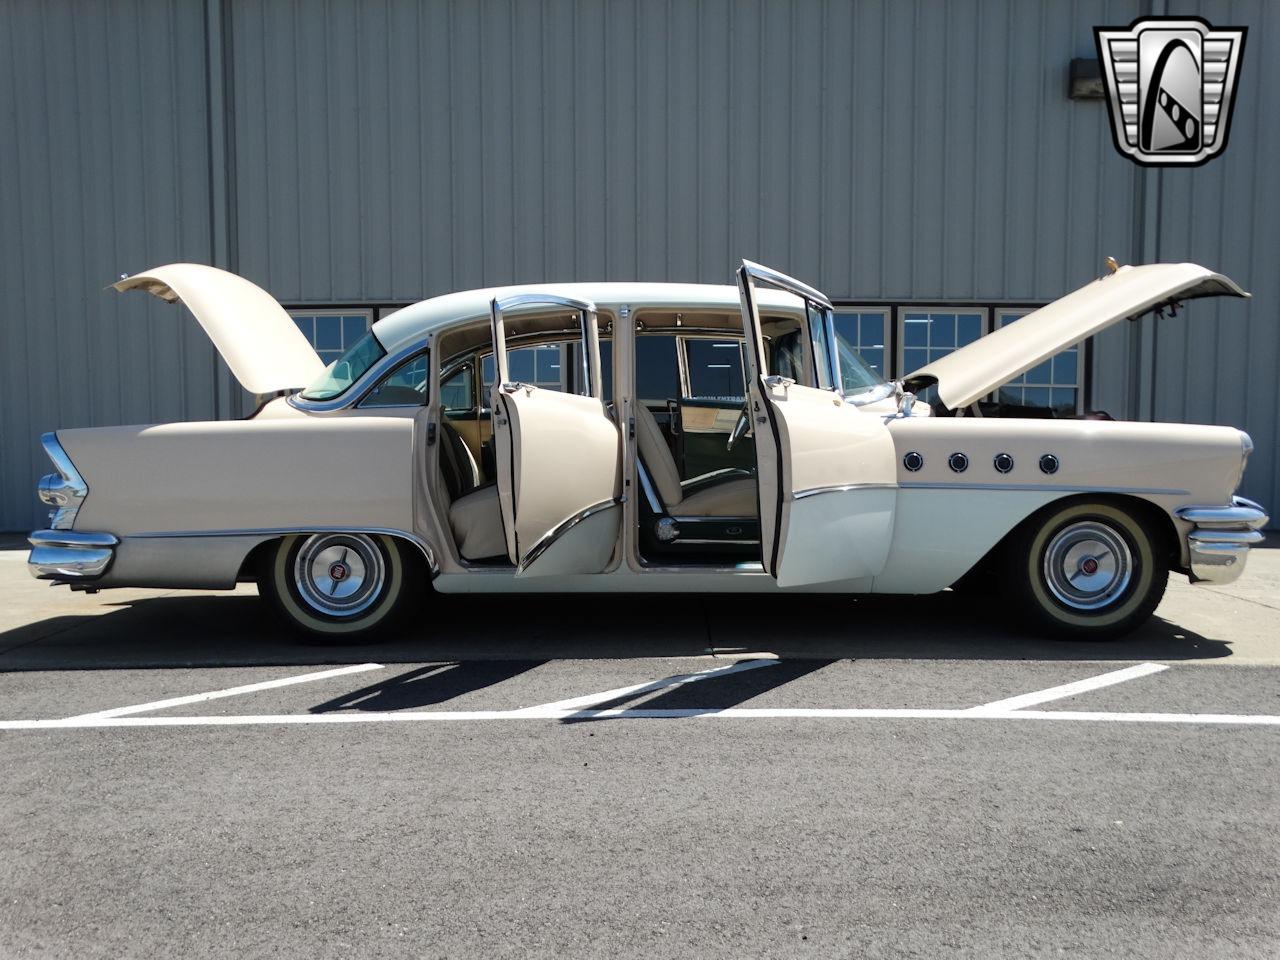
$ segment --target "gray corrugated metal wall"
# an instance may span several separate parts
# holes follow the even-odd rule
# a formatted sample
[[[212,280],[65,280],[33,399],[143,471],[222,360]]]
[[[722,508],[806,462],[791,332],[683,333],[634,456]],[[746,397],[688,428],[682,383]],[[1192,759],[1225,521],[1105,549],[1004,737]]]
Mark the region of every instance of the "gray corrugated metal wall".
[[[183,258],[235,268],[287,302],[399,301],[495,282],[596,278],[728,281],[734,260],[745,255],[788,269],[841,297],[1049,300],[1098,274],[1104,253],[1126,261],[1191,257],[1229,272],[1258,295],[1252,305],[1194,305],[1151,335],[1127,327],[1102,336],[1094,351],[1098,405],[1133,415],[1240,423],[1259,443],[1246,492],[1280,504],[1276,462],[1280,197],[1266,167],[1278,144],[1261,91],[1276,88],[1280,15],[1261,1],[1198,6],[1212,22],[1251,26],[1228,154],[1193,172],[1143,172],[1113,151],[1103,103],[1067,100],[1065,71],[1072,56],[1093,56],[1092,26],[1127,23],[1151,5],[1135,2],[731,2],[316,2],[127,0],[95,6],[1,2],[0,115],[13,135],[0,141],[0,277],[9,296],[1,326],[0,529],[24,527],[39,519],[30,484],[45,469],[33,436],[51,426],[213,416],[228,405],[226,378],[192,323],[139,297],[100,292],[116,273]]]

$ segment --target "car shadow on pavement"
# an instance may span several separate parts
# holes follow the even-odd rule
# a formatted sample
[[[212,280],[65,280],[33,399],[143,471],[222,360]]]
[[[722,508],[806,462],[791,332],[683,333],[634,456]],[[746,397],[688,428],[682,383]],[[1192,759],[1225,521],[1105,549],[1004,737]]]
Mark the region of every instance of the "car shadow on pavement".
[[[347,693],[311,708],[310,713],[326,713],[344,710],[384,712],[418,708],[447,702],[461,696],[504,682],[545,664],[546,660],[489,660],[433,663]]]
[[[123,603],[85,597],[100,610],[81,616],[63,615],[0,632],[0,671],[328,664],[376,661],[387,663],[547,659],[771,655],[787,659],[1092,660],[1177,660],[1231,657],[1231,643],[1196,633],[1157,617],[1129,636],[1110,643],[1058,641],[1035,636],[1002,612],[999,601],[947,592],[930,596],[866,598],[809,594],[751,595],[430,596],[419,615],[392,635],[367,645],[313,646],[281,627],[258,597],[246,593],[134,599]]]

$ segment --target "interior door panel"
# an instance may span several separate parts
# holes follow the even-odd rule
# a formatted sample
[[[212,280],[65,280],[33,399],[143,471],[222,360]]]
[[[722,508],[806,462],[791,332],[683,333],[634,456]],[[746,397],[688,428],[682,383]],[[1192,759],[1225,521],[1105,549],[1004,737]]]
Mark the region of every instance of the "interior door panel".
[[[830,341],[830,304],[822,294],[778,272],[744,261],[738,276],[750,371],[748,394],[758,465],[762,557],[765,568],[783,586],[837,582],[874,576],[884,567],[891,543],[897,494],[895,446],[882,420],[847,403],[839,389],[820,389],[769,372],[753,284],[759,280],[792,293],[806,301],[805,342],[812,383],[839,381],[835,359],[808,347],[818,341],[807,328],[815,308],[828,320],[823,336]],[[823,378],[817,368],[823,362],[831,364]]]
[[[517,567],[517,576],[599,573],[605,569],[613,556],[620,531],[621,434],[601,398],[598,333],[594,306],[587,302],[529,294],[491,302],[491,317],[497,374],[490,395],[497,486],[509,558]],[[580,313],[587,360],[585,396],[509,381],[503,310],[538,306],[569,306]]]

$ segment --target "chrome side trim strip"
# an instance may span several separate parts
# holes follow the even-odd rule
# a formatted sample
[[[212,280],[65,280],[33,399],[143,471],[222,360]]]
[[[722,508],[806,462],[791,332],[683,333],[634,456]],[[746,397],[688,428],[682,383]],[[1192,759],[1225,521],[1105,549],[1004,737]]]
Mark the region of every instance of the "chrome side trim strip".
[[[416,534],[397,528],[358,526],[313,525],[269,528],[254,528],[207,530],[163,531],[151,531],[128,534],[129,538],[180,538],[254,536],[268,537],[299,534],[324,533],[360,533],[396,537],[407,541],[418,547],[427,561],[433,577],[439,574],[440,570],[434,550],[426,540]]]
[[[1111,493],[1165,495],[1186,495],[1190,492],[1182,489],[1164,488],[1114,487],[1079,486],[1027,483],[1023,484],[1005,483],[951,483],[918,481],[902,481],[897,485],[903,489],[926,489],[945,490],[949,489],[972,490],[1054,492],[1073,493]]]
[[[42,502],[52,507],[49,518],[50,527],[56,530],[70,530],[80,507],[89,492],[87,485],[53,432],[41,434],[40,443],[58,473],[46,475],[38,482],[38,497]]]
[[[854,484],[833,485],[810,488],[794,492],[792,496],[792,501],[797,501],[818,495],[864,489],[894,489],[899,485],[888,483],[852,483]]]
[[[596,514],[619,505],[623,502],[621,498],[611,498],[592,505],[563,521],[541,538],[520,561],[517,572],[522,573],[541,557],[554,543],[583,521]]]
[[[28,570],[35,579],[63,582],[75,582],[92,580],[102,576],[111,565],[118,540],[112,534],[55,530],[34,531],[28,538],[32,548],[28,558]]]

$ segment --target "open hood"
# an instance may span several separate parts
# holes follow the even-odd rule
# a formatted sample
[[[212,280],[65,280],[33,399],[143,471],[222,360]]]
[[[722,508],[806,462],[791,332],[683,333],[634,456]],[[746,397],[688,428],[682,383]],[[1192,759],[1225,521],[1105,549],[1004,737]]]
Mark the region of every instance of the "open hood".
[[[118,291],[141,289],[171,303],[181,301],[190,309],[238,381],[251,393],[261,395],[307,386],[324,370],[324,364],[289,315],[272,296],[246,279],[216,268],[200,264],[180,263],[157,267],[122,279],[112,285]]]
[[[1194,263],[1125,266],[910,374],[903,382],[908,389],[920,389],[936,384],[939,399],[951,410],[966,407],[1050,357],[1122,320],[1138,316],[1171,303],[1211,296],[1250,297],[1231,280]]]

